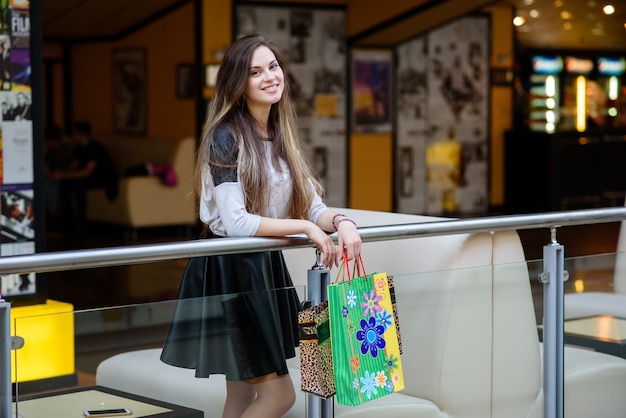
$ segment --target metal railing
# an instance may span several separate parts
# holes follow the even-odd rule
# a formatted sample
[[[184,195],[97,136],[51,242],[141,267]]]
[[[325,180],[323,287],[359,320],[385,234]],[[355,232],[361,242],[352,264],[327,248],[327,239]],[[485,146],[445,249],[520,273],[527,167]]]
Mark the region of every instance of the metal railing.
[[[564,255],[563,246],[556,241],[556,228],[563,226],[618,222],[626,219],[626,207],[619,207],[524,215],[512,215],[368,227],[358,228],[363,242],[370,242],[467,233],[546,228],[550,230],[546,235],[546,245],[544,249],[544,271],[541,276],[544,289],[544,393],[546,418],[563,418],[563,305]],[[33,272],[48,272],[145,263],[198,256],[293,248],[313,247],[312,242],[304,235],[285,238],[228,238],[217,240],[196,240],[172,243],[44,253],[16,256],[0,257],[0,275]],[[12,417],[12,397],[10,361],[10,333],[9,324],[10,304],[0,300],[0,384],[0,418]]]

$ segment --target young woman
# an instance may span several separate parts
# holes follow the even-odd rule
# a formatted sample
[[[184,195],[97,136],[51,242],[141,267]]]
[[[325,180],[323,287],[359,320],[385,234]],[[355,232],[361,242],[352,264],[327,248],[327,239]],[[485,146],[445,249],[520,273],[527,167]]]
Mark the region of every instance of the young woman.
[[[331,212],[322,201],[320,187],[303,155],[297,133],[296,120],[284,71],[285,61],[275,46],[260,35],[241,37],[226,51],[219,71],[198,154],[196,170],[196,186],[200,201],[200,218],[205,225],[206,236],[212,238],[246,236],[282,236],[303,233],[321,250],[323,263],[328,267],[338,264],[345,253],[350,260],[361,253],[361,240],[354,222],[343,215]],[[192,258],[183,275],[176,311],[163,351],[162,360],[173,365],[195,369],[197,378],[223,373],[226,377],[227,396],[222,417],[280,417],[290,409],[295,400],[295,391],[284,360],[294,356],[298,344],[297,315],[300,305],[281,252],[272,251]],[[337,247],[328,234],[337,231]]]

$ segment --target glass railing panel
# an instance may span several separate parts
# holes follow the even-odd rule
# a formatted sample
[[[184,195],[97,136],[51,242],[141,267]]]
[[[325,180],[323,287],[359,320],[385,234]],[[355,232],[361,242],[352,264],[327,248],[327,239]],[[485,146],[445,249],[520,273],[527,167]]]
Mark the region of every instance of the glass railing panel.
[[[241,353],[240,343],[257,350],[253,338],[271,338],[263,333],[264,327],[273,325],[270,315],[261,315],[288,304],[298,307],[306,299],[305,288],[301,286],[265,292],[251,292],[212,297],[184,299],[91,310],[72,311],[69,304],[52,301],[47,314],[29,315],[14,318],[12,335],[24,338],[24,347],[13,352],[13,381],[19,382],[16,388],[14,409],[24,418],[82,416],[84,410],[105,410],[113,408],[131,408],[135,417],[171,411],[184,413],[187,407],[190,415],[174,415],[196,417],[193,406],[186,407],[171,396],[169,403],[167,395],[184,386],[175,378],[171,380],[167,377],[168,370],[188,376],[190,381],[195,381],[193,370],[168,366],[160,360],[161,351],[174,321],[184,332],[200,322],[208,323],[232,337],[231,350],[221,350],[218,358],[232,365],[235,352]],[[246,336],[232,329],[232,318],[256,324],[254,336]],[[225,390],[223,378],[214,377],[210,379],[196,379],[200,386],[209,381],[221,383],[220,390]],[[160,385],[165,396],[161,397],[150,389]],[[283,323],[282,330],[291,327],[297,332],[297,323]],[[197,396],[196,402],[200,404],[210,395]],[[103,368],[103,377],[99,377],[99,366],[109,364]],[[122,367],[120,372],[110,372],[114,367]],[[290,364],[298,366],[297,360],[290,360]],[[207,334],[203,334],[203,343],[207,343]],[[206,359],[215,354],[212,349]],[[146,373],[138,376],[137,369]],[[118,356],[130,355],[129,359]],[[178,332],[184,338],[187,334]]]
[[[541,332],[542,288],[537,279],[542,267],[540,262],[533,261],[393,276],[403,351],[401,358],[405,389],[398,393],[366,403],[366,407],[385,404],[384,410],[391,415],[394,408],[429,408],[436,413],[452,413],[456,410],[473,411],[475,416],[506,416],[506,411],[523,411],[529,413],[543,409]],[[16,393],[18,413],[26,418],[36,416],[27,408],[53,407],[45,403],[59,394],[82,393],[104,385],[115,392],[94,392],[89,405],[80,405],[76,411],[80,415],[85,408],[134,407],[136,416],[148,399],[160,408],[184,407],[216,413],[221,407],[225,388],[223,378],[196,379],[192,370],[167,366],[159,358],[176,308],[191,312],[190,321],[197,320],[197,306],[209,307],[202,315],[214,315],[213,307],[250,302],[250,295],[241,294],[232,300],[219,297],[129,305],[111,308],[75,311],[62,304],[49,307],[52,313],[24,315],[13,320],[13,335],[24,337],[24,347],[14,351],[13,379],[20,382]],[[565,352],[565,406],[567,411],[584,401],[597,408],[598,416],[621,401],[623,396],[608,397],[626,383],[626,359],[596,352],[601,350],[569,340]],[[566,284],[566,307],[568,295],[587,294],[603,289],[607,295],[616,295],[614,287],[607,281],[617,260],[614,254],[565,260],[570,279]],[[296,403],[287,416],[304,416],[306,396],[298,389]],[[612,331],[615,340],[621,340],[622,324],[599,321],[596,329]],[[299,357],[287,361],[296,386],[301,374]],[[353,408],[337,404],[333,398],[335,414],[340,415]],[[301,302],[307,299],[305,289],[299,286],[295,290]],[[132,395],[126,403],[117,402],[120,393]],[[278,289],[274,293],[286,292],[294,289]],[[576,280],[582,280],[585,286],[576,285]],[[144,361],[156,368],[146,368]]]
[[[622,416],[626,406],[626,402],[623,395],[626,391],[626,319],[626,294],[620,293],[622,276],[620,272],[621,254],[612,253],[568,258],[564,259],[564,268],[568,277],[564,284],[563,307],[564,318],[563,331],[564,417],[606,416]],[[536,312],[541,312],[545,309],[542,298],[536,298]],[[538,316],[539,335],[542,340],[543,318]],[[535,265],[529,270],[541,271],[541,265]],[[533,275],[535,283],[537,276]]]

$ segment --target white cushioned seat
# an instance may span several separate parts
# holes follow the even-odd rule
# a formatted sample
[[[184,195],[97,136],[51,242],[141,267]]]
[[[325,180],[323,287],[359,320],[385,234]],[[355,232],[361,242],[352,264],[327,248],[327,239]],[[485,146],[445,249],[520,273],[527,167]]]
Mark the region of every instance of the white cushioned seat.
[[[339,417],[488,418],[543,418],[542,363],[528,269],[518,234],[513,231],[454,235],[365,243],[363,250],[366,269],[394,274],[404,353],[402,358],[405,381],[405,390],[356,407],[335,406],[335,416]],[[159,349],[117,355],[100,363],[96,378],[98,384],[203,410],[206,417],[220,417],[225,394],[224,382],[221,378],[195,379],[191,370],[177,369],[159,362]],[[567,418],[588,418],[593,415],[608,418],[623,417],[626,409],[626,360],[577,348],[567,347],[565,359],[565,409]],[[363,226],[435,221],[439,219],[433,218],[341,209]],[[284,251],[295,285],[306,285],[306,272],[313,264],[314,252],[309,248]],[[305,397],[300,391],[298,360],[289,360],[298,400],[286,417],[305,417]]]

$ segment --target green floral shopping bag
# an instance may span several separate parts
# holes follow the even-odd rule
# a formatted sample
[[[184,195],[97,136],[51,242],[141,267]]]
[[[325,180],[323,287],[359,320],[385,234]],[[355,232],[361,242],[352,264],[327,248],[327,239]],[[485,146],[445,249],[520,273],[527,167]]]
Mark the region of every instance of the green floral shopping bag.
[[[328,293],[333,365],[337,400],[339,404],[354,406],[404,389],[404,383],[398,338],[387,277],[386,273],[365,274],[360,256],[355,262],[355,268],[358,272],[358,277],[351,278],[347,266],[347,259],[343,259],[348,280],[337,281],[328,287]]]

